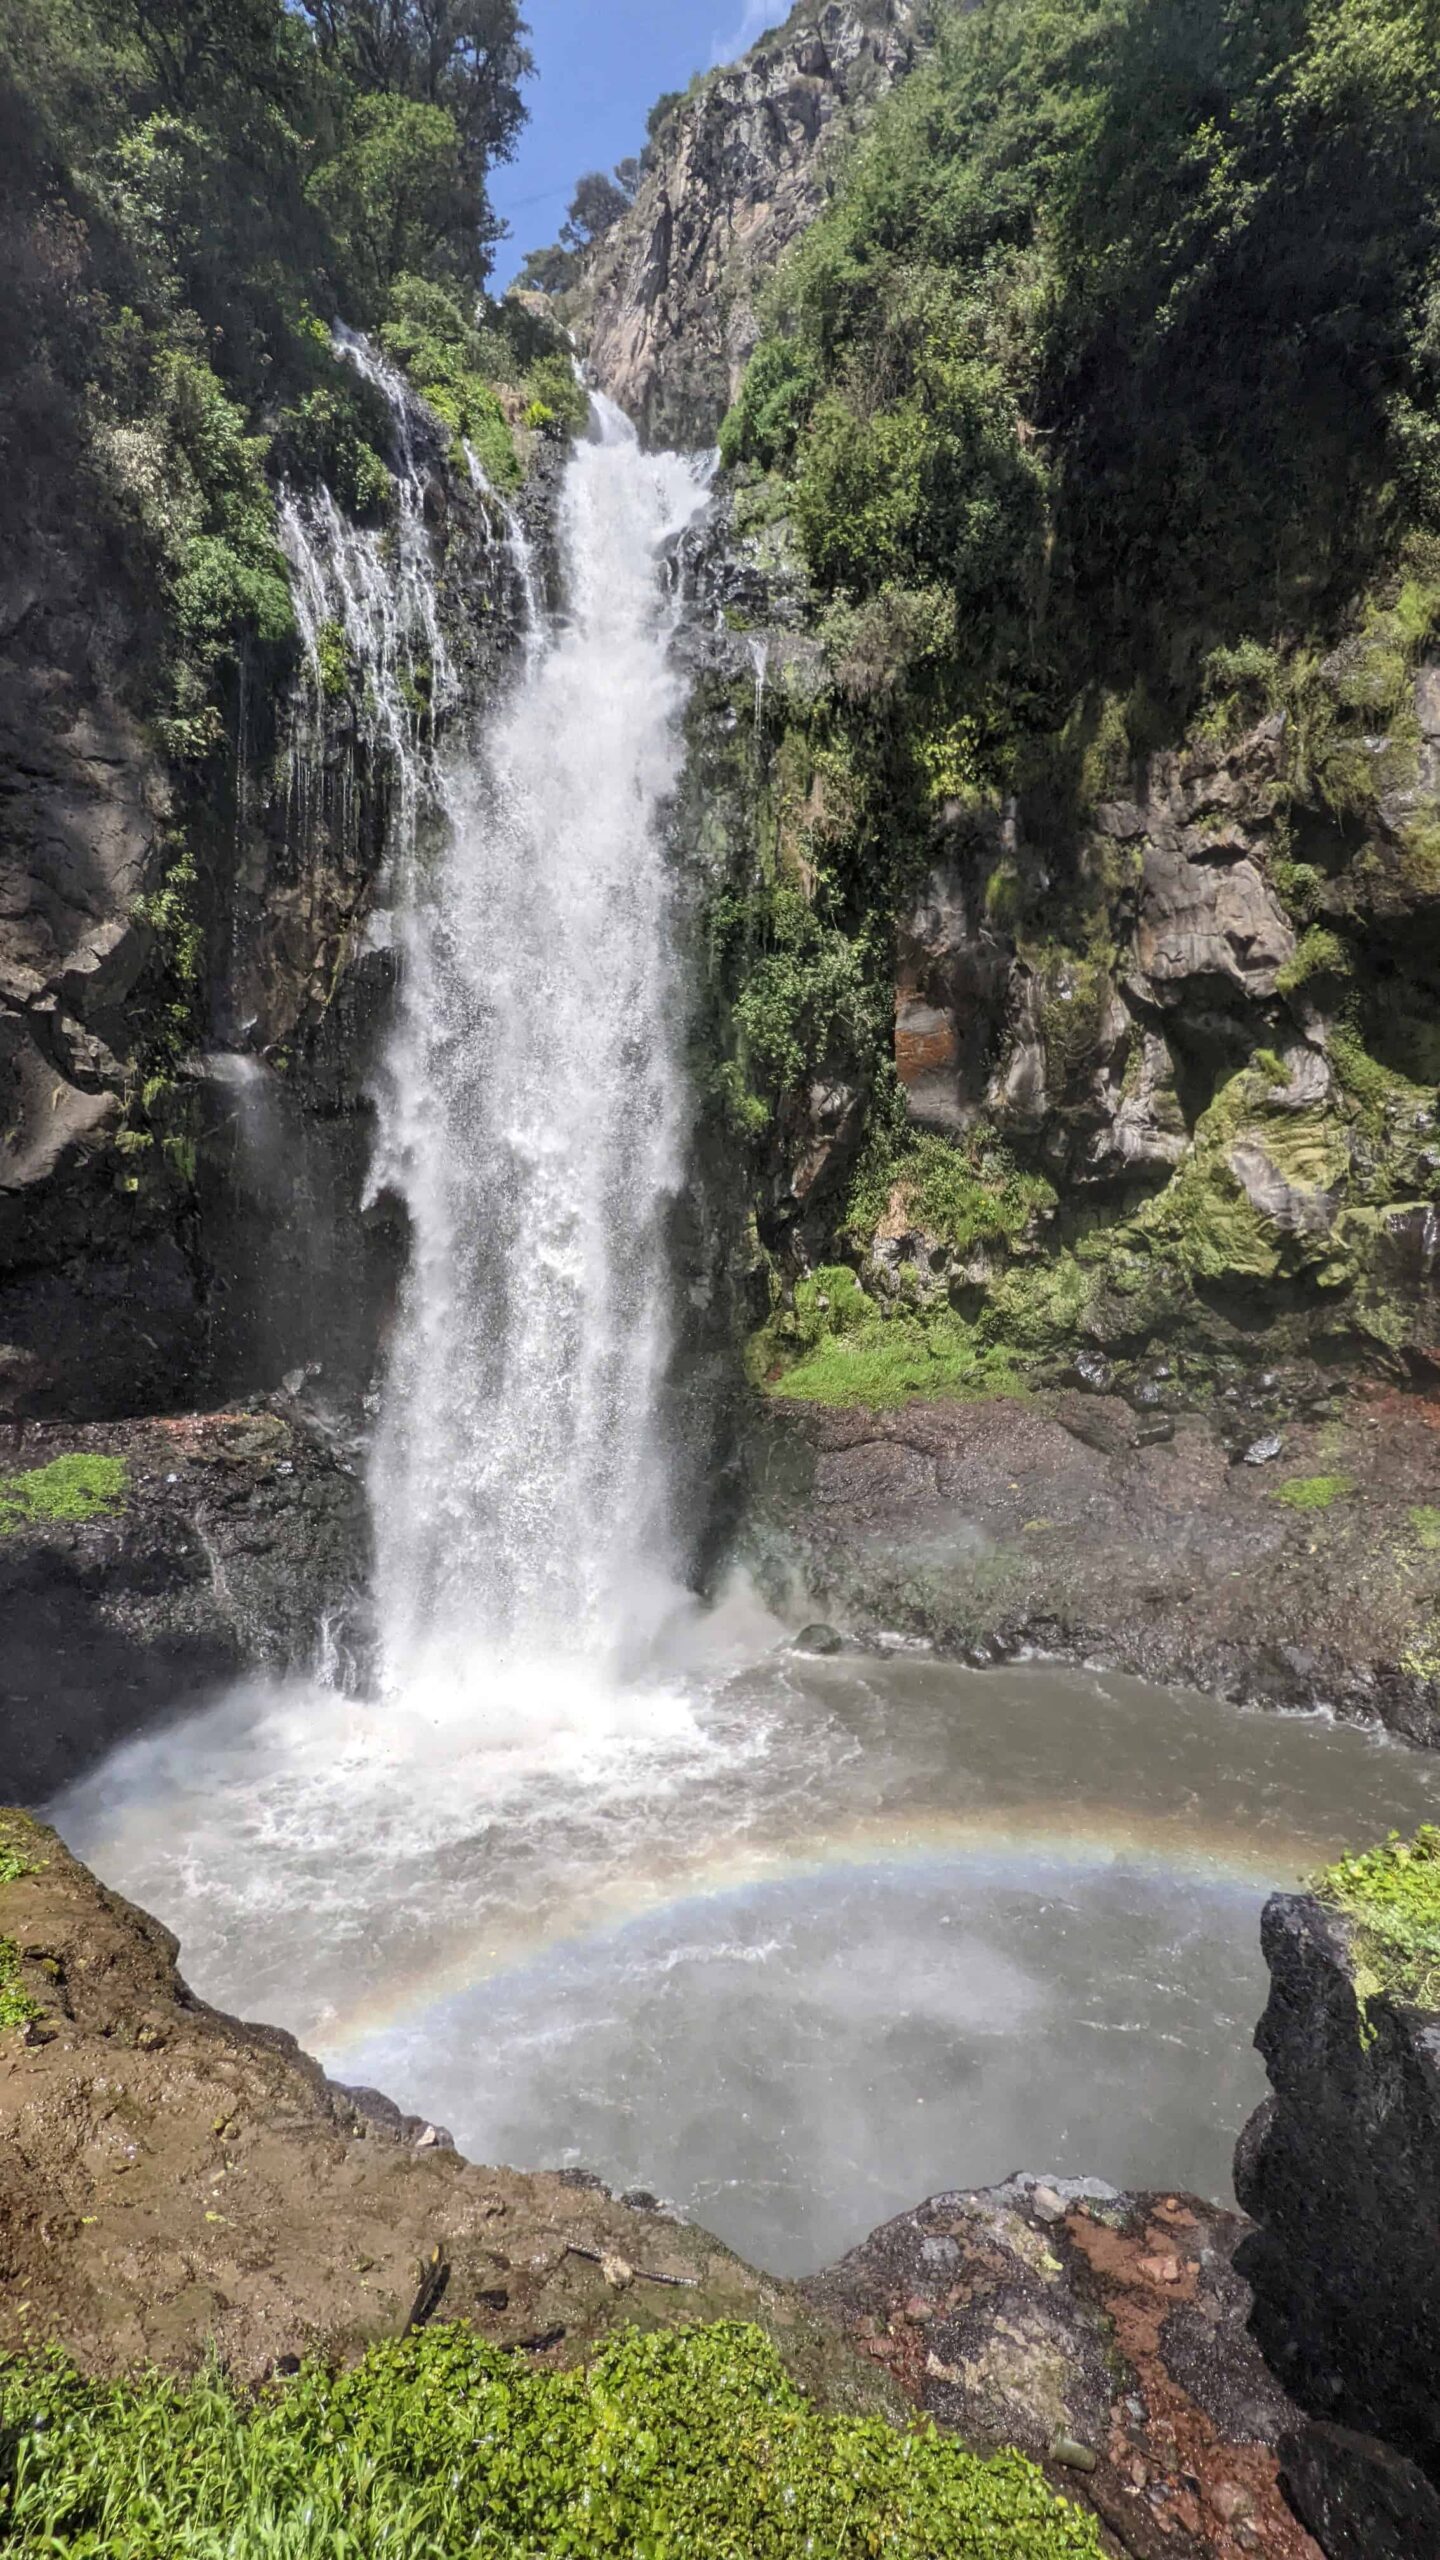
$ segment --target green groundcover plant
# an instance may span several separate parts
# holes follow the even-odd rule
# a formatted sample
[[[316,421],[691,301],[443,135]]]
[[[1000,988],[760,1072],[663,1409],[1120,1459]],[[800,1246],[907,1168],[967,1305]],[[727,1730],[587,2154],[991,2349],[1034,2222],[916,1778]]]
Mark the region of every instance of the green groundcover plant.
[[[521,2354],[491,2347],[458,2322],[372,2349],[357,2368],[336,2376],[315,2364],[247,2401],[213,2368],[187,2384],[156,2376],[125,2385],[87,2382],[57,2354],[0,2364],[0,2547],[18,2553],[123,2560],[456,2560],[464,2553],[546,2560],[910,2560],[1100,2560],[1095,2522],[1053,2494],[1036,2467],[1014,2452],[981,2461],[925,2425],[903,2432],[877,2419],[822,2416],[792,2384],[774,2347],[756,2328],[726,2324],[679,2333],[619,2335],[581,2372],[535,2371]]]
[[[1315,1879],[1314,1890],[1323,1903],[1344,1915],[1351,1927],[1356,1984],[1363,2001],[1383,1992],[1411,2005],[1428,2010],[1440,2009],[1440,1827],[1425,1824],[1409,1842],[1396,1833],[1370,1851],[1341,1859]]]

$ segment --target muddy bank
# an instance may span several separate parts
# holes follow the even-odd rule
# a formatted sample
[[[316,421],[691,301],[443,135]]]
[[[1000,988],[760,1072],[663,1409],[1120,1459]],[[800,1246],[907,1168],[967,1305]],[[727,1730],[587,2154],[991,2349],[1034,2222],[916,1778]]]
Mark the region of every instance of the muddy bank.
[[[755,1428],[748,1553],[771,1589],[802,1593],[844,1633],[904,1632],[981,1663],[1036,1649],[1235,1699],[1378,1721],[1412,1743],[1440,1745],[1440,1401],[1380,1387],[1324,1399],[1318,1410],[1174,1410],[1160,1380],[1139,1404],[1079,1385],[1026,1397],[864,1412],[766,1400]]]
[[[473,2167],[456,2155],[445,2134],[373,2096],[336,2087],[287,2035],[221,2016],[188,1993],[169,1932],[100,1885],[46,1828],[4,1816],[4,1841],[31,1869],[0,1889],[0,1933],[18,1953],[17,1986],[33,2016],[0,2035],[0,2351],[55,2340],[91,2372],[197,2368],[213,2345],[238,2381],[256,2381],[286,2356],[348,2355],[402,2330],[415,2312],[467,2318],[491,2341],[559,2361],[581,2358],[618,2321],[652,2327],[720,2317],[759,2321],[778,2341],[800,2381],[833,2406],[886,2407],[892,2391],[791,2289],[749,2270],[704,2233],[619,2201],[585,2179]]]

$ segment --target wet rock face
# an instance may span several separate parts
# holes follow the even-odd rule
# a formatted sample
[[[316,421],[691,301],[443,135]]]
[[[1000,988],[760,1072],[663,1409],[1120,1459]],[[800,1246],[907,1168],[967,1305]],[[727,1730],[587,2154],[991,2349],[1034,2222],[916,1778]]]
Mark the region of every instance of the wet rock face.
[[[918,1124],[962,1130],[984,1110],[1010,1138],[1035,1151],[1061,1182],[1086,1189],[1163,1184],[1187,1152],[1192,1125],[1220,1077],[1269,1040],[1285,1050],[1292,1108],[1323,1102],[1331,1089],[1323,1036],[1311,1022],[1289,1022],[1277,985],[1297,946],[1296,932],[1266,876],[1263,859],[1280,771],[1281,737],[1269,723],[1238,751],[1157,757],[1145,773],[1145,797],[1101,803],[1092,814],[1083,859],[1094,879],[1109,881],[1115,939],[1103,963],[1057,952],[1053,966],[1021,954],[984,916],[984,879],[999,861],[1030,868],[1042,859],[1011,810],[932,876],[900,928],[896,1063]]]
[[[364,1652],[369,1527],[358,1461],[293,1409],[259,1409],[77,1430],[36,1424],[8,1432],[0,1459],[0,1494],[76,1454],[119,1462],[125,1472],[112,1506],[93,1519],[9,1518],[0,1530],[0,1620],[7,1637],[0,1672],[0,1754],[9,1796],[38,1804],[116,1745],[152,1724],[204,1700],[249,1667],[308,1668],[326,1643],[342,1655]]]
[[[1304,1412],[1305,1374],[1267,1373],[1260,1383],[1275,1400],[1187,1410],[1186,1386],[1170,1368],[1115,1377],[1106,1361],[1082,1351],[1065,1387],[1025,1397],[874,1413],[766,1401],[751,1439],[750,1558],[777,1589],[799,1588],[840,1627],[860,1635],[899,1629],[980,1665],[1035,1649],[1233,1698],[1295,1708],[1323,1705],[1430,1747],[1440,1745],[1440,1695],[1426,1631],[1440,1586],[1416,1527],[1440,1495],[1440,1404],[1378,1391]]]
[[[1296,2438],[1292,2463],[1298,2494],[1335,2560],[1440,2549],[1440,2023],[1377,1994],[1360,2013],[1345,1925],[1307,1896],[1279,1896],[1268,1905],[1262,1929],[1272,1994],[1256,2037],[1274,2092],[1242,2138],[1236,2165],[1237,2190],[1258,2227],[1241,2260],[1255,2295],[1254,2331],[1268,2359],[1318,2426]],[[1429,2534],[1403,2539],[1423,2513]]]
[[[1122,2196],[1094,2181],[1048,2181],[1025,2175],[992,2190],[945,2193],[892,2222],[804,2289],[932,2419],[982,2448],[1014,2443],[1044,2463],[1058,2489],[1097,2508],[1122,2549],[1137,2560],[1232,2560],[1262,2552],[1281,2560],[1317,2560],[1316,2546],[1291,2512],[1280,2485],[1280,2442],[1299,2420],[1246,2331],[1251,2295],[1234,2262],[1246,2226],[1238,2217],[1178,2196]]]
[[[688,448],[711,444],[757,339],[755,297],[782,253],[808,224],[824,201],[824,167],[829,151],[924,53],[933,35],[930,0],[811,0],[734,68],[709,81],[695,101],[680,106],[656,138],[653,164],[628,215],[607,236],[587,280],[582,338],[595,381],[634,417],[650,443]]]
[[[227,719],[237,752],[195,777],[165,767],[133,703],[156,635],[126,559],[95,547],[68,494],[62,526],[0,536],[0,1420],[112,1420],[277,1382],[313,1349],[304,1327],[322,1272],[304,1272],[264,1338],[232,1307],[237,1271],[252,1298],[275,1220],[256,1217],[233,1146],[233,1115],[207,1082],[206,1054],[217,1049],[266,1060],[283,1073],[318,1174],[289,1229],[357,1227],[368,1142],[368,1081],[394,975],[373,911],[388,839],[396,776],[360,737],[351,707],[330,704],[318,738],[307,687],[285,655],[248,665]],[[432,462],[428,526],[445,595],[463,718],[489,698],[517,631],[513,571],[477,494],[450,473],[438,442]],[[180,901],[193,948],[183,984],[171,974],[175,925],[162,915],[182,855],[190,868]]]
[[[492,2342],[561,2364],[581,2359],[621,2322],[658,2326],[719,2319],[757,2320],[775,2339],[802,2385],[831,2407],[898,2409],[895,2391],[790,2289],[752,2272],[710,2238],[657,2212],[616,2202],[595,2179],[480,2168],[463,2161],[433,2127],[373,2093],[333,2085],[287,2034],[223,2017],[192,1996],[176,1969],[177,1944],[162,1927],[99,1885],[50,1832],[5,1818],[6,1839],[34,1869],[0,1890],[0,1931],[19,1948],[21,1979],[42,2014],[0,2040],[0,2352],[35,2344],[30,2307],[44,2305],[44,2332],[91,2372],[194,2371],[215,2351],[242,2388],[309,2352],[345,2358],[433,2313],[470,2320]]]

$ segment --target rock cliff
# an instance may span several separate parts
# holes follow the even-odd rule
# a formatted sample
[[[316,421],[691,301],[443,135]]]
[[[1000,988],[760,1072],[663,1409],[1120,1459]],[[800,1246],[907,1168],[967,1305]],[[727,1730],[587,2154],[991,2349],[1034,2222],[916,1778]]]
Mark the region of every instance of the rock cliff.
[[[913,67],[933,38],[931,0],[801,0],[784,24],[732,69],[712,74],[675,106],[656,134],[635,205],[597,248],[582,288],[577,334],[595,382],[634,417],[650,443],[687,448],[711,443],[757,339],[756,300],[775,264],[822,204],[836,153],[878,99]]]
[[[1440,2369],[1440,2026],[1435,2017],[1374,1985],[1360,1986],[1350,1923],[1308,1897],[1281,1896],[1267,1906],[1262,1936],[1273,1988],[1257,2037],[1274,2092],[1241,2138],[1235,2171],[1240,2200],[1259,2225],[1241,2260],[1255,2295],[1254,2328],[1266,2357],[1313,2421],[1287,2444],[1283,2456],[1297,2502],[1333,2560],[1407,2560],[1440,2551],[1440,2435],[1434,2381]]]
[[[1007,1361],[1025,1370],[1083,1353],[1108,1363],[1179,1362],[1194,1397],[1208,1398],[1228,1370],[1261,1370],[1288,1356],[1385,1369],[1421,1384],[1440,1375],[1440,1050],[1436,1050],[1440,667],[1402,667],[1385,730],[1358,730],[1356,646],[1307,674],[1310,699],[1249,718],[1242,702],[1197,719],[1179,745],[1146,756],[1052,743],[1023,790],[958,794],[920,815],[910,803],[872,812],[863,848],[853,849],[858,684],[806,579],[786,520],[724,485],[685,552],[697,676],[686,821],[711,870],[713,1043],[725,1061],[711,1086],[755,1211],[761,1375],[800,1395],[822,1391],[806,1363],[828,1343],[835,1400],[843,1400],[845,1342],[873,1349],[884,1317],[927,1363],[918,1325],[973,1387]],[[853,1268],[860,1294],[827,1288],[822,1322],[806,1275]],[[1316,729],[1349,779],[1343,809],[1311,750]],[[814,888],[826,861],[841,867],[818,913]]]

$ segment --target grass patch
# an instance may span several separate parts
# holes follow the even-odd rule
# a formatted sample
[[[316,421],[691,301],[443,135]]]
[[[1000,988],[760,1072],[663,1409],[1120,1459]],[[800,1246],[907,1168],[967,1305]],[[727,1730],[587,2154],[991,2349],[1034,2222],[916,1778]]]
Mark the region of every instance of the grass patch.
[[[799,2560],[811,2554],[879,2554],[905,2560],[1100,2560],[1096,2523],[1052,2493],[1037,2467],[1013,2452],[983,2462],[925,2425],[901,2432],[878,2420],[824,2417],[793,2386],[773,2345],[756,2329],[728,2324],[681,2334],[622,2334],[583,2372],[540,2372],[454,2323],[374,2348],[357,2368],[336,2377],[315,2366],[245,2403],[214,2368],[187,2384],[154,2375],[134,2384],[91,2384],[56,2356],[0,2364],[0,2534],[14,2550],[103,2560],[359,2560],[616,2560]]]
[[[1287,1507],[1297,1511],[1309,1513],[1327,1511],[1338,1501],[1354,1493],[1356,1489],[1353,1479],[1343,1474],[1334,1474],[1291,1479],[1280,1485],[1273,1498]]]
[[[1340,1860],[1313,1880],[1312,1890],[1327,1907],[1341,1912],[1351,1924],[1356,1988],[1363,2003],[1382,1993],[1419,2008],[1440,2011],[1440,1827],[1425,1825],[1407,1842],[1397,1833],[1369,1852]]]
[[[0,1480],[0,1535],[11,1535],[29,1526],[57,1522],[83,1522],[114,1515],[124,1507],[128,1472],[123,1460],[99,1454],[76,1453],[55,1459],[46,1466]]]
[[[1009,1352],[978,1343],[972,1330],[957,1317],[945,1312],[934,1315],[873,1316],[852,1330],[826,1334],[779,1378],[767,1381],[771,1392],[784,1398],[820,1404],[890,1409],[914,1400],[949,1401],[1023,1395],[1026,1385]]]

